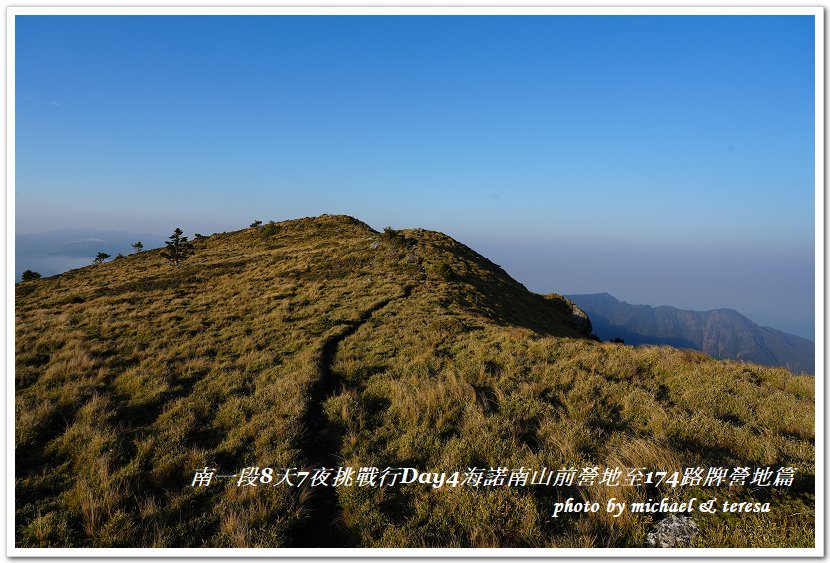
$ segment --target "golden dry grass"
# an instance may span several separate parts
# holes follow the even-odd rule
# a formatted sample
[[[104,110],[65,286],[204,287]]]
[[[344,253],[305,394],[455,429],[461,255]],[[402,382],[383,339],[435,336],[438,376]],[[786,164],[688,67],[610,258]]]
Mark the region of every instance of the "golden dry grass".
[[[313,518],[314,501],[307,490],[273,487],[239,488],[229,480],[207,488],[190,487],[194,470],[212,464],[229,474],[245,466],[302,467],[309,463],[310,416],[324,416],[338,450],[330,454],[344,465],[411,466],[435,472],[471,467],[550,468],[615,465],[665,470],[698,465],[797,466],[797,486],[780,492],[741,488],[740,499],[774,498],[774,511],[761,517],[720,515],[700,519],[699,546],[806,546],[814,543],[814,381],[779,369],[711,359],[701,354],[662,347],[634,347],[589,341],[577,333],[560,298],[533,295],[492,263],[444,235],[420,229],[380,234],[350,217],[321,216],[196,239],[195,254],[175,269],[154,250],[17,286],[15,399],[16,541],[17,546],[289,547]],[[631,501],[657,494],[699,496],[701,491],[588,488],[443,488],[409,485],[391,489],[345,488],[339,491],[337,520],[357,546],[640,546],[652,522],[650,517],[586,515],[549,518],[553,501],[570,496],[605,502],[611,495]],[[331,337],[340,338],[332,368],[335,386],[320,396],[320,352]]]

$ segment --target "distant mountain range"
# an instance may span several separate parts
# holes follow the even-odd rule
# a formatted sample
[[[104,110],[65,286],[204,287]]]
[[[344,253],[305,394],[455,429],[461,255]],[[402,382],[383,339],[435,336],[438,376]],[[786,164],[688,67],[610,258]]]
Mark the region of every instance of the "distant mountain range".
[[[809,340],[768,327],[762,327],[732,309],[719,309],[706,311],[690,311],[668,306],[633,305],[619,300],[607,293],[565,296],[589,315],[595,334],[603,340],[622,338],[626,344],[654,344],[699,350],[715,358],[741,360],[769,366],[784,367],[795,373],[815,373],[814,355],[815,344]]]

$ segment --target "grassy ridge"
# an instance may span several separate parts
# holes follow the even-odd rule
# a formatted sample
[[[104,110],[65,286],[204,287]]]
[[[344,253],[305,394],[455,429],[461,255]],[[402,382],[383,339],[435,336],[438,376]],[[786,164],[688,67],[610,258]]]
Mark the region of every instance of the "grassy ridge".
[[[432,490],[414,485],[385,490],[342,488],[327,501],[301,490],[278,487],[240,488],[227,481],[204,489],[190,487],[194,469],[213,464],[229,474],[245,466],[305,467],[326,459],[354,467],[407,465],[443,472],[470,466],[551,467],[614,464],[664,469],[693,465],[795,465],[799,476],[792,490],[741,489],[738,497],[770,499],[774,511],[759,517],[720,515],[700,519],[699,546],[811,546],[814,541],[814,391],[812,378],[795,377],[784,370],[712,360],[701,354],[665,348],[639,348],[589,341],[566,300],[532,294],[486,259],[441,233],[419,230],[378,233],[348,216],[324,216],[196,239],[194,255],[175,269],[156,250],[16,286],[16,545],[21,546],[264,547],[302,545],[327,503],[338,541],[365,546],[642,546],[651,518],[629,517],[612,522],[605,514],[549,519],[555,489]],[[558,492],[565,496],[620,496],[621,492],[597,488]]]

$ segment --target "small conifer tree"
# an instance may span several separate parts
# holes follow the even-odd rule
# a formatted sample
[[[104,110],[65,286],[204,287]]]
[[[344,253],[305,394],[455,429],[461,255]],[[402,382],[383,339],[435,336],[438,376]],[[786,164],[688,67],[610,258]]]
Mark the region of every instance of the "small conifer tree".
[[[93,265],[98,265],[102,263],[107,259],[111,256],[110,255],[103,252],[99,252],[96,257],[93,261]]]
[[[138,253],[142,252],[143,248],[143,243],[140,241],[136,241],[138,242],[131,244],[132,248],[134,248],[135,252]]]
[[[176,267],[183,260],[193,252],[192,246],[187,237],[183,236],[183,232],[180,228],[176,228],[166,243],[166,248],[162,255],[172,262]]]
[[[31,270],[27,270],[22,273],[21,281],[25,282],[29,281],[33,281],[41,278],[40,274]]]

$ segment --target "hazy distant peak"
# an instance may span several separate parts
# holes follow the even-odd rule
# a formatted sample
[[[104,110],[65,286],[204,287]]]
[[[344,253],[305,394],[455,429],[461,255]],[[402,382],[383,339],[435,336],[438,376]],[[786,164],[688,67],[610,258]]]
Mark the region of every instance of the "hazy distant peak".
[[[729,308],[722,308],[703,311],[685,310],[670,306],[632,305],[619,300],[607,293],[564,296],[588,313],[597,336],[606,340],[621,338],[628,344],[660,344],[699,350],[719,359],[738,359],[771,366],[784,367],[795,373],[814,373],[814,343],[798,336],[758,325],[736,310]]]

